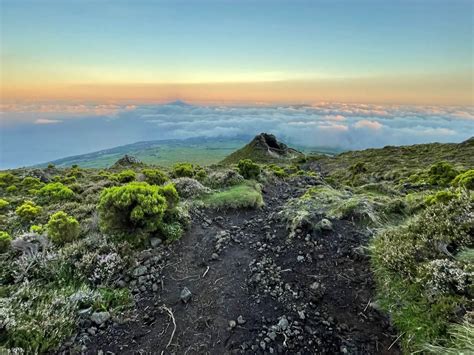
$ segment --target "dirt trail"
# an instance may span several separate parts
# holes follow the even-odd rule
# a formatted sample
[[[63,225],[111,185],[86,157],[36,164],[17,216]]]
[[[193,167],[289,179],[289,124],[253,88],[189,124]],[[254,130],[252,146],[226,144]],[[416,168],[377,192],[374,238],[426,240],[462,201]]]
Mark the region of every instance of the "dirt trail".
[[[255,354],[264,353],[313,354],[317,353],[384,354],[399,354],[397,345],[390,346],[396,337],[386,318],[369,305],[375,294],[367,256],[357,252],[359,246],[365,244],[366,238],[349,221],[334,221],[334,230],[318,235],[308,235],[304,230],[292,239],[288,239],[288,233],[276,216],[285,200],[301,193],[286,183],[279,183],[264,190],[265,207],[257,211],[236,211],[220,213],[205,211],[193,213],[192,227],[180,241],[168,247],[160,268],[156,272],[159,287],[136,294],[137,306],[126,322],[117,322],[89,337],[85,352],[142,353],[147,352],[185,354]],[[180,294],[185,287],[192,292],[191,298],[186,304],[180,300]],[[176,327],[165,307],[172,311]]]

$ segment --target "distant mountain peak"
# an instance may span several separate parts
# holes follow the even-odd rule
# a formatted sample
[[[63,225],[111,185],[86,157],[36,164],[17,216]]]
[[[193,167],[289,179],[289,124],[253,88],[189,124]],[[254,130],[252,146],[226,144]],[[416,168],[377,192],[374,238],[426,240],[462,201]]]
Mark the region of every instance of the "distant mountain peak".
[[[176,100],[165,104],[168,105],[184,107],[188,107],[192,106],[192,105],[182,100],[178,99]]]
[[[304,154],[290,147],[283,143],[278,141],[276,137],[272,134],[264,133],[260,133],[249,143],[247,145],[231,154],[223,160],[223,164],[235,163],[242,159],[251,159],[258,162],[265,162],[289,160],[302,157]]]

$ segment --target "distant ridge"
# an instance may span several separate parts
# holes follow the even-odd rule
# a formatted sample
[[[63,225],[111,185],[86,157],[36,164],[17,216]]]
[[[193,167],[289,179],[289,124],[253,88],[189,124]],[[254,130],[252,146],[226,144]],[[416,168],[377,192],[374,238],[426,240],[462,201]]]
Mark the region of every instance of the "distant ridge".
[[[254,137],[252,141],[240,149],[232,153],[221,162],[223,164],[229,164],[236,163],[242,159],[252,159],[253,161],[260,162],[285,161],[298,158],[303,157],[303,153],[295,149],[289,147],[285,144],[278,141],[274,135],[266,133],[262,133]]]

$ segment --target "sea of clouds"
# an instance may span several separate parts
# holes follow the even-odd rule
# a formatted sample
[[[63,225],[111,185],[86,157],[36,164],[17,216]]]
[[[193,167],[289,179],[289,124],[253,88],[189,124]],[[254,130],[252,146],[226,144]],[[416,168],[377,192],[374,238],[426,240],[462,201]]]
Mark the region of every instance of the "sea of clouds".
[[[263,132],[272,133],[288,143],[312,147],[324,147],[348,150],[391,145],[401,145],[432,142],[460,142],[474,135],[474,107],[444,106],[416,106],[328,103],[324,102],[308,105],[241,106],[191,105],[179,101],[166,104],[120,105],[114,104],[11,104],[1,106],[0,123],[0,167],[11,167],[32,164],[63,157],[145,140],[178,139],[203,136],[212,137],[250,136]]]

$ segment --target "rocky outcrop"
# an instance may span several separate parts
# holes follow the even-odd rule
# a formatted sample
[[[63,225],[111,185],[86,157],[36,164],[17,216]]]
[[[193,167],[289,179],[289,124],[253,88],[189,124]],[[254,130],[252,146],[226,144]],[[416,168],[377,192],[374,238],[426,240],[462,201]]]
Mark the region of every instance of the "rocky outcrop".
[[[304,154],[290,147],[283,143],[278,141],[276,137],[272,134],[265,133],[261,133],[254,138],[250,143],[228,156],[222,163],[227,164],[237,163],[240,159],[251,159],[257,162],[270,162],[274,161],[296,159],[304,156]]]

